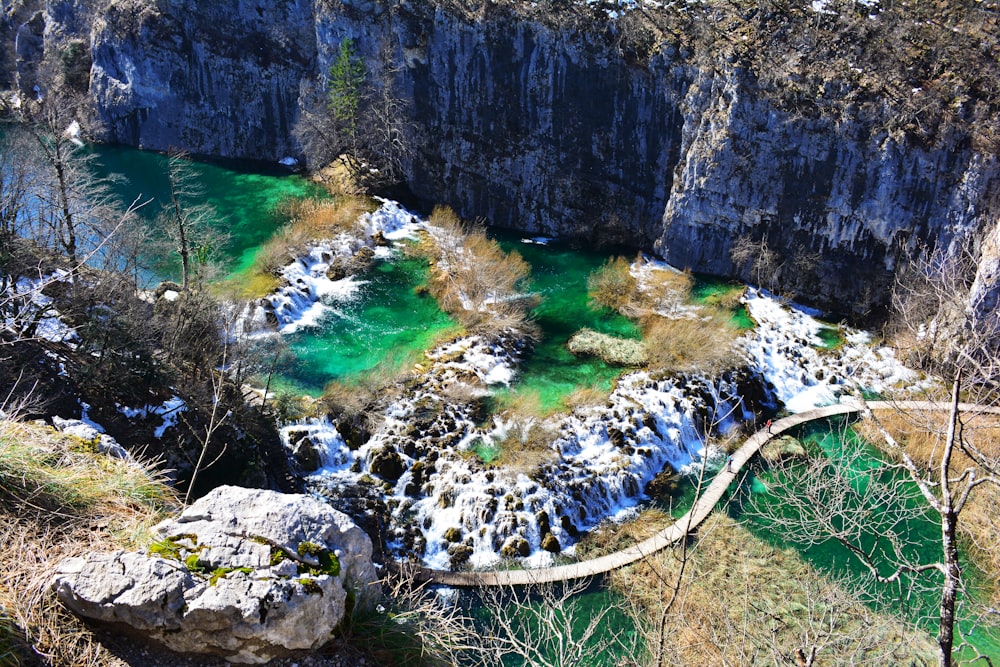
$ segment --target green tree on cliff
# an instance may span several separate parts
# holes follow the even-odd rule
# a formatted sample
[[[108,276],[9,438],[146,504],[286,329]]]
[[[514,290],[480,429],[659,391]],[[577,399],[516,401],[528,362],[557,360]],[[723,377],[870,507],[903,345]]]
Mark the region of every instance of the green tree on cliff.
[[[352,38],[347,38],[340,43],[338,59],[330,66],[329,75],[328,108],[340,128],[353,139],[356,137],[358,122],[358,112],[361,101],[361,91],[365,81],[365,71],[363,63],[356,56]]]
[[[397,90],[398,69],[395,65],[391,46],[387,44],[378,50],[378,56],[369,62],[363,61],[353,40],[347,37],[340,43],[336,57],[323,79],[304,95],[305,102],[294,132],[301,145],[311,170],[336,162],[345,166],[353,182],[352,187],[370,190],[398,181],[413,132],[408,121],[407,104]]]

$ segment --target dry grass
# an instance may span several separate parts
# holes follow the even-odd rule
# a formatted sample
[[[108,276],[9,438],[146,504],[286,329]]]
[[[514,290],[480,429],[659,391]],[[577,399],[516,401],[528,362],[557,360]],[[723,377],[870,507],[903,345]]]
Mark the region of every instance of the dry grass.
[[[594,343],[596,354],[609,363],[639,363],[654,371],[683,372],[696,371],[714,373],[728,369],[740,362],[734,346],[739,333],[729,320],[732,308],[742,293],[734,290],[731,296],[691,312],[686,312],[695,280],[690,273],[670,270],[644,270],[640,281],[633,275],[629,261],[622,257],[615,257],[591,274],[587,282],[591,304],[615,310],[642,324],[644,354],[625,358],[615,354],[605,353]],[[635,263],[641,266],[645,260],[640,256]]]
[[[606,404],[611,392],[611,389],[603,389],[596,387],[585,387],[577,389],[562,400],[567,409],[572,410],[589,407],[600,407]]]
[[[67,557],[117,548],[135,548],[147,542],[149,527],[163,518],[166,510],[176,505],[176,497],[161,479],[140,466],[92,453],[90,444],[39,426],[0,421],[0,546],[4,573],[0,581],[0,608],[14,637],[15,649],[27,649],[43,658],[45,664],[75,667],[119,664],[82,623],[62,608],[48,587],[58,562]]]
[[[539,392],[525,391],[504,394],[500,399],[494,412],[502,417],[509,425],[505,435],[497,444],[499,448],[499,456],[490,464],[504,467],[531,476],[539,471],[541,467],[555,459],[556,454],[552,447],[559,434],[557,429],[547,418],[551,412],[543,407]]]
[[[690,273],[666,269],[643,270],[646,259],[641,255],[636,258],[635,263],[642,273],[642,280],[637,279],[632,272],[632,263],[622,256],[611,258],[588,277],[588,293],[591,305],[614,310],[629,318],[639,320],[649,317],[658,312],[671,312],[687,303],[694,283],[694,278]]]
[[[988,594],[993,604],[1000,604],[1000,491],[995,484],[982,484],[973,491],[958,523],[958,528],[973,561],[985,574],[984,580],[991,584]],[[947,431],[947,411],[906,412],[893,410],[878,412],[879,422],[905,449],[910,458],[934,479],[937,475],[939,462]],[[991,462],[1000,461],[1000,415],[963,413],[963,438]],[[870,418],[855,424],[855,430],[868,441],[874,443],[884,442],[881,432]],[[952,453],[951,468],[954,472],[980,467],[965,453],[958,448]],[[889,456],[898,456],[891,450],[886,449]]]
[[[306,249],[310,243],[318,239],[330,238],[340,233],[353,231],[360,216],[375,209],[372,201],[363,198],[346,196],[333,199],[290,199],[282,204],[281,213],[289,219],[288,224],[262,246],[255,257],[251,273],[257,275],[274,275]]]
[[[629,261],[623,257],[619,256],[609,259],[603,266],[591,273],[587,281],[588,293],[591,305],[606,308],[620,312],[631,317],[632,308],[637,294],[638,284],[636,278],[631,274]]]
[[[736,365],[740,362],[735,345],[739,333],[731,324],[727,315],[717,312],[706,319],[684,317],[680,318],[648,317],[643,324],[643,338],[650,368],[654,370],[683,372],[687,371],[720,372]]]
[[[929,660],[935,653],[927,636],[901,629],[899,621],[876,614],[810,568],[794,552],[778,550],[755,537],[724,514],[716,513],[701,527],[697,541],[689,545],[682,583],[668,614],[661,618],[681,569],[682,548],[669,549],[612,575],[612,584],[632,605],[637,623],[645,629],[648,647],[657,652],[661,620],[665,622],[664,664],[690,665],[743,664],[783,664],[801,648],[807,653],[812,642],[821,647],[815,664],[906,664],[917,655]]]
[[[583,560],[599,557],[625,549],[651,537],[674,523],[674,518],[667,512],[658,508],[649,508],[642,511],[638,517],[625,523],[606,522],[584,535],[576,546],[575,554],[578,560]]]
[[[511,329],[534,338],[538,333],[530,320],[530,312],[538,300],[527,292],[531,268],[517,252],[504,252],[496,241],[489,239],[482,227],[468,227],[450,208],[436,206],[429,219],[433,231],[422,239],[413,250],[431,261],[430,291],[443,309],[454,317],[470,332],[488,335]]]

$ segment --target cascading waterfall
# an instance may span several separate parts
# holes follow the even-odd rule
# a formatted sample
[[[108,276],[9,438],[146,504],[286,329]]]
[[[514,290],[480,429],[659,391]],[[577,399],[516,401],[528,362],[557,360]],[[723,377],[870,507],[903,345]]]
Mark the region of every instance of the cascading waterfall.
[[[284,427],[282,433],[290,447],[307,436],[323,451],[323,467],[311,477],[312,483],[337,497],[349,487],[378,480],[385,488],[389,543],[398,557],[415,557],[430,567],[447,568],[467,564],[477,567],[493,565],[503,557],[525,557],[530,566],[551,562],[553,552],[569,551],[581,532],[638,504],[644,497],[645,486],[667,467],[678,471],[713,453],[706,443],[711,434],[731,430],[752,412],[738,394],[736,381],[680,377],[656,379],[641,371],[624,376],[604,406],[579,409],[547,426],[559,433],[550,446],[549,461],[530,471],[489,466],[470,453],[476,441],[505,441],[510,426],[498,420],[483,428],[471,420],[469,405],[443,398],[455,394],[455,385],[472,376],[484,381],[516,363],[517,353],[511,342],[491,343],[474,337],[456,341],[428,356],[437,359],[425,375],[420,389],[394,403],[385,414],[383,424],[365,445],[352,452],[328,420]]]
[[[367,441],[352,450],[332,422],[323,418],[283,427],[281,436],[292,451],[313,447],[322,464],[309,478],[311,486],[363,521],[376,522],[394,556],[438,568],[488,567],[505,558],[518,558],[531,567],[550,563],[556,553],[571,553],[579,534],[604,520],[619,516],[646,498],[646,486],[664,470],[682,471],[700,463],[715,466],[720,458],[708,441],[785,404],[794,411],[833,401],[858,385],[873,389],[914,380],[884,348],[871,350],[863,333],[847,331],[844,346],[820,353],[818,331],[827,325],[752,288],[742,298],[757,326],[740,340],[746,366],[717,378],[632,372],[621,377],[603,405],[577,408],[570,414],[544,419],[494,416],[483,424],[483,401],[494,387],[512,383],[525,351],[517,332],[503,332],[490,339],[471,335],[442,344],[427,353],[419,375],[377,417]],[[287,323],[300,323],[330,289],[323,285],[330,261],[356,253],[375,232],[408,236],[419,221],[390,201],[364,221],[361,240],[345,237],[318,245],[286,273],[290,286],[270,299],[275,315],[289,311]],[[551,434],[528,462],[487,463],[476,454],[482,447],[503,453],[528,445],[532,427]]]

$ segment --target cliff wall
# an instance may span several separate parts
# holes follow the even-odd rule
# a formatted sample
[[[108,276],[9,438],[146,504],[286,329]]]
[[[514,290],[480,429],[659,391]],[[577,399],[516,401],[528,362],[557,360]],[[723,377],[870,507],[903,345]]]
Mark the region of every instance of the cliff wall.
[[[157,149],[179,146],[198,153],[274,160],[298,152],[292,133],[308,85],[321,84],[342,40],[351,37],[374,86],[388,80],[403,99],[412,150],[405,163],[407,185],[423,200],[450,204],[465,216],[530,233],[653,250],[677,266],[759,282],[832,310],[862,318],[884,303],[898,261],[927,247],[952,247],[980,237],[997,218],[1000,165],[996,154],[953,125],[942,124],[917,139],[890,121],[895,109],[887,101],[816,110],[825,97],[849,97],[836,87],[795,93],[811,105],[802,111],[763,87],[767,67],[717,35],[702,39],[702,48],[686,36],[641,33],[621,15],[589,10],[530,9],[526,3],[395,0],[225,0],[221,2],[115,0],[89,23],[92,58],[90,90],[102,139]],[[73,12],[49,12],[49,23],[72,25]]]

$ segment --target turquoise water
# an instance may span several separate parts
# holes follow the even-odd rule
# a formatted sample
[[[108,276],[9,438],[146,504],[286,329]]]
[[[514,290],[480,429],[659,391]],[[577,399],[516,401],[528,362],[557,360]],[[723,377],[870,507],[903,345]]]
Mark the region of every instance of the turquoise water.
[[[569,628],[569,632],[555,636],[548,636],[537,644],[537,650],[529,660],[509,654],[503,656],[502,662],[505,667],[532,667],[539,664],[558,664],[557,659],[560,655],[559,647],[564,644],[575,647],[584,636],[587,624],[598,614],[605,614],[586,643],[587,648],[581,660],[572,664],[582,667],[602,667],[621,664],[635,664],[621,660],[643,656],[644,641],[631,617],[624,612],[621,595],[593,583],[590,587],[568,599],[556,613],[547,616],[544,611],[546,604],[544,599],[535,594],[526,601],[523,594],[518,597],[513,612],[508,596],[501,592],[496,600],[483,598],[474,593],[465,593],[464,597],[479,631],[487,635],[497,629],[491,621],[498,607],[511,618],[511,626],[523,642],[529,637],[539,637],[539,618],[554,618],[558,624],[557,628]],[[553,589],[558,596],[560,585],[556,584]]]
[[[322,195],[323,191],[318,186],[278,165],[237,161],[191,161],[188,165],[195,181],[204,194],[199,203],[206,203],[214,209],[213,226],[229,237],[220,257],[225,271],[237,271],[249,265],[257,249],[286,222],[278,209],[286,199]],[[95,155],[95,174],[100,177],[110,177],[113,193],[122,203],[127,204],[137,199],[150,202],[141,209],[141,215],[149,223],[170,200],[166,155],[117,146],[94,145],[87,148]],[[175,278],[179,276],[179,263],[177,258],[149,257],[151,272],[159,276],[168,275]]]
[[[614,381],[623,370],[594,358],[575,358],[566,347],[567,340],[582,328],[589,328],[605,334],[634,339],[641,339],[641,332],[636,325],[616,312],[603,308],[592,308],[588,303],[587,280],[591,273],[602,266],[610,258],[610,254],[573,249],[563,243],[536,244],[524,242],[520,237],[510,234],[498,234],[497,239],[506,251],[517,251],[531,266],[531,289],[542,297],[542,301],[533,312],[535,321],[541,329],[543,338],[521,367],[514,393],[537,396],[543,410],[562,409],[566,398],[579,388],[593,388],[606,393],[611,390]]]
[[[381,365],[389,370],[413,363],[442,336],[459,330],[453,320],[439,308],[435,299],[424,291],[416,289],[427,281],[428,268],[423,260],[400,257],[393,261],[380,262],[359,277],[363,283],[356,298],[348,302],[335,303],[316,327],[307,328],[285,337],[291,356],[281,367],[278,387],[319,396],[328,382],[354,379]]]
[[[843,544],[832,539],[809,545],[786,542],[785,535],[775,532],[761,516],[741,511],[748,492],[772,512],[784,513],[782,500],[768,493],[767,486],[771,472],[758,470],[759,476],[746,485],[737,501],[729,505],[731,512],[756,534],[772,543],[797,549],[808,562],[854,589],[859,590],[872,607],[919,621],[932,636],[936,635],[938,614],[940,577],[937,573],[920,575],[920,580],[906,574],[895,587],[877,583]],[[855,510],[876,510],[871,525],[885,525],[882,516],[911,514],[883,532],[866,532],[861,538],[862,549],[874,553],[883,548],[888,549],[892,538],[902,545],[901,552],[908,561],[916,563],[934,562],[940,553],[941,543],[940,526],[935,515],[927,509],[915,486],[907,482],[909,498],[890,497],[877,507],[856,507]],[[886,471],[876,450],[864,443],[851,430],[843,437],[843,420],[813,421],[794,434],[812,451],[836,458],[848,447],[861,447],[860,454],[852,457],[845,476],[861,497],[875,474],[892,481],[898,473]],[[1000,633],[977,631],[969,638],[977,649],[990,656],[1000,656]],[[974,584],[980,576],[971,563],[963,563],[963,570],[969,582]],[[894,567],[883,559],[879,567],[881,575],[889,575]],[[960,617],[959,625],[967,631],[972,628],[972,619]],[[913,517],[912,508],[920,510]]]

